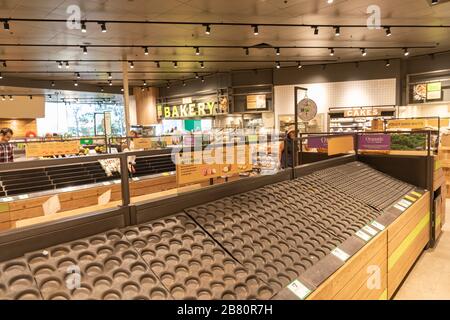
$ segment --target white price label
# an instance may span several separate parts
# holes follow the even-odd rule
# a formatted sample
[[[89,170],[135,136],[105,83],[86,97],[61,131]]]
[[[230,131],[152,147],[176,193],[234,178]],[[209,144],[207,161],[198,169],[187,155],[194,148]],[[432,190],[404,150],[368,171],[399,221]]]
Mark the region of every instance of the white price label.
[[[108,186],[111,185],[111,182],[104,182],[103,184],[104,186]]]
[[[378,232],[374,229],[371,227],[367,225],[363,227],[362,230],[371,235],[371,236],[375,236]]]
[[[114,180],[114,184],[120,184],[121,182],[121,180]]]
[[[397,203],[406,208],[407,208],[411,206],[412,204],[413,203],[404,199],[403,199]]]
[[[19,194],[18,199],[23,200],[30,198],[29,197],[29,195],[25,194],[27,195],[20,195]]]
[[[385,228],[385,226],[381,224],[376,221],[374,221],[370,224],[376,228],[383,231]]]
[[[312,291],[305,286],[298,280],[296,280],[289,284],[287,288],[296,295],[299,299],[304,300],[311,292]]]
[[[330,253],[332,254],[342,261],[344,262],[348,260],[350,257],[351,256],[342,250],[338,248],[336,248]]]
[[[372,237],[361,230],[360,229],[357,233],[356,231],[356,235],[360,238],[366,242],[368,242],[371,238]]]
[[[395,208],[403,212],[407,209],[397,204],[395,206],[394,204],[394,208]]]
[[[140,181],[140,178],[139,177],[135,177],[131,180],[136,181]]]
[[[2,198],[2,201],[5,202],[9,202],[15,200],[11,197],[5,197],[7,198]]]

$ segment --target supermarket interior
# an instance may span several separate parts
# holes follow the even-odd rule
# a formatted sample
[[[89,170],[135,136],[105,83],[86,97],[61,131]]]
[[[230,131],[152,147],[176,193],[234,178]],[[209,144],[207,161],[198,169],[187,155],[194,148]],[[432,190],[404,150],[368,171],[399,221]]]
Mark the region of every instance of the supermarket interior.
[[[259,0],[237,1],[182,0],[36,1],[6,0],[0,2],[0,300],[450,300],[450,129],[450,0],[357,1],[341,0]]]

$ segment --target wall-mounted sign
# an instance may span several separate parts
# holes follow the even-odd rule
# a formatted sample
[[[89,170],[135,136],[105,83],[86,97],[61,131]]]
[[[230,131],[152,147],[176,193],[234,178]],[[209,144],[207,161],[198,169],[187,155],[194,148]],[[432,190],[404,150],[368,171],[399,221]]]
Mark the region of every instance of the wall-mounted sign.
[[[266,109],[267,107],[266,99],[266,95],[248,95],[247,98],[247,107],[246,105],[247,110],[253,110]]]
[[[429,100],[438,100],[442,99],[442,83],[440,82],[437,82],[433,83],[428,83],[427,86],[427,94],[426,99]]]
[[[297,104],[298,115],[301,120],[305,122],[308,122],[312,120],[316,117],[317,113],[317,105],[313,100],[306,98],[302,100]]]
[[[398,120],[388,120],[387,123],[387,129],[421,129],[425,128],[427,124],[426,119],[402,119]]]
[[[183,98],[182,101],[183,104],[189,104],[193,102],[192,98],[190,97],[186,97],[188,98]]]
[[[381,111],[379,109],[375,108],[352,108],[344,111],[344,117],[354,118],[355,117],[376,117],[381,115]]]
[[[171,106],[167,105],[157,105],[157,115],[158,119],[169,119],[186,118],[205,117],[214,116],[220,114],[224,114],[228,113],[228,101],[219,103],[216,101],[207,101],[209,102],[188,103],[190,104],[174,105]]]
[[[413,101],[416,102],[422,102],[426,100],[427,96],[427,85],[425,84],[417,84],[413,86]]]
[[[358,148],[362,150],[390,150],[391,146],[391,135],[387,134],[367,134],[365,135],[360,135],[358,138]]]
[[[324,136],[322,137],[308,137],[307,143],[307,147],[311,149],[312,148],[323,149],[327,149],[328,147],[328,138]]]
[[[27,143],[25,149],[27,158],[34,157],[52,156],[78,154],[80,149],[80,141],[67,141],[65,142],[55,142],[33,143]]]

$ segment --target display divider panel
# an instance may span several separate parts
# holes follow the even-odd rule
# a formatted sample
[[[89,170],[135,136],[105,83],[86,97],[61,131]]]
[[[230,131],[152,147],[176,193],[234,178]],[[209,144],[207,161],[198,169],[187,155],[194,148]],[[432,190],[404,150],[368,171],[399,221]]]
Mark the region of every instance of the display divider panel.
[[[19,257],[26,253],[70,241],[93,235],[116,228],[122,228],[129,225],[130,221],[129,207],[120,207],[120,208],[101,211],[80,216],[58,220],[53,222],[9,231],[0,234],[0,261],[3,261]]]

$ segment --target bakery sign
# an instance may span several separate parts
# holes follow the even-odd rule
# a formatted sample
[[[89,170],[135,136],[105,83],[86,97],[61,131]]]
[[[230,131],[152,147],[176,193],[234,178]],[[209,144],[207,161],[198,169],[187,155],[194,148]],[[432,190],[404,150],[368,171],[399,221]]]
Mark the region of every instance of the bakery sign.
[[[381,111],[379,109],[375,108],[354,108],[350,109],[344,111],[344,117],[350,117],[348,118],[359,117],[376,117],[381,115]]]
[[[214,116],[220,114],[226,114],[228,111],[228,104],[224,107],[223,103],[219,103],[216,101],[207,101],[205,102],[194,102],[177,105],[157,105],[157,115],[158,119],[177,119],[188,118],[205,117],[209,117]]]

